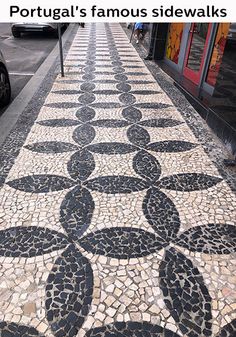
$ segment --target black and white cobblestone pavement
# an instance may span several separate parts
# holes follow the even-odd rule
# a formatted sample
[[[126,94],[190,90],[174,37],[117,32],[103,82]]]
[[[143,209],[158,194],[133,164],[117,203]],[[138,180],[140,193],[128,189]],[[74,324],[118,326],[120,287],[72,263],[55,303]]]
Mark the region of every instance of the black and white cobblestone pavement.
[[[24,145],[8,158],[4,146],[0,156],[11,163],[1,176],[0,206],[0,337],[31,337],[35,336],[54,337],[205,337],[236,337],[236,196],[210,159],[177,108],[151,75],[119,24],[90,24],[77,33],[66,59],[66,78],[57,77],[31,129],[26,131]]]

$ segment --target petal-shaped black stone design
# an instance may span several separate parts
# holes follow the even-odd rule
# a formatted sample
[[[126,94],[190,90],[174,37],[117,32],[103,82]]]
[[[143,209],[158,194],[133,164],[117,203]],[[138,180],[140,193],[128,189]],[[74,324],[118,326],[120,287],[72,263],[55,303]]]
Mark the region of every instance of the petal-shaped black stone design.
[[[97,51],[96,45],[93,45],[89,44],[89,50],[87,52],[87,57],[94,56],[95,52],[96,54],[96,49]],[[91,68],[88,68],[88,73],[90,69]],[[86,51],[86,49],[83,50]],[[93,71],[95,70],[90,70]],[[79,47],[78,48],[79,50]]]
[[[33,257],[49,253],[53,251],[65,248],[68,244],[68,240],[64,235],[53,230],[32,226],[27,227],[15,227],[7,229],[0,231],[0,256],[13,257]]]
[[[51,93],[62,95],[74,95],[81,94],[81,91],[79,90],[56,90],[58,91],[54,91]]]
[[[158,94],[162,93],[160,91],[150,90],[132,90],[132,94],[143,95],[147,95]]]
[[[50,120],[45,120],[37,122],[37,124],[44,126],[55,127],[68,127],[78,125],[80,124],[80,122],[76,120],[70,119],[48,119]]]
[[[119,97],[119,99],[122,104],[129,105],[134,104],[136,101],[135,95],[134,97],[132,94],[126,93],[122,93]]]
[[[138,66],[140,65],[126,65],[126,68],[129,69],[129,68],[132,69],[141,69],[144,67],[142,65]]]
[[[70,67],[77,68],[75,67],[80,68],[82,69],[85,65],[86,64],[79,64],[75,63],[75,59],[74,61],[70,60],[68,61],[72,62],[65,65],[68,67]],[[77,54],[76,56],[78,56]]]
[[[70,102],[60,102],[58,103],[49,103],[44,105],[44,106],[53,108],[64,109],[70,109],[80,107],[81,105],[80,103]]]
[[[93,52],[87,52],[87,56],[86,54],[87,59],[94,60],[96,60],[97,59],[95,53]]]
[[[88,105],[89,104],[93,103],[96,99],[95,95],[91,93],[86,93],[82,94],[81,96],[79,96],[78,100],[80,103]]]
[[[27,176],[7,182],[6,184],[15,189],[26,192],[37,193],[45,193],[63,190],[71,187],[75,185],[75,182],[65,177],[54,175],[30,175],[32,176]]]
[[[71,191],[67,193],[61,205],[60,212],[60,221],[63,227],[69,236],[72,240],[77,242],[79,237],[84,233],[89,226],[91,221],[94,209],[94,202],[92,197],[90,193],[87,189],[76,187]]]
[[[43,337],[43,335],[38,332],[34,327],[27,326],[16,324],[18,323],[0,321],[0,336],[3,337],[33,337],[37,336],[39,337]]]
[[[207,189],[213,186],[222,181],[222,178],[211,176],[205,174],[195,173],[184,173],[182,174],[178,174],[167,177],[162,178],[156,185],[159,188],[182,191],[186,192],[189,191],[202,190]]]
[[[85,92],[89,92],[93,91],[96,87],[96,85],[92,82],[84,82],[86,83],[82,83],[80,87],[80,90]]]
[[[162,118],[158,119],[154,119],[144,120],[140,122],[139,121],[139,125],[145,126],[148,127],[158,127],[162,128],[169,127],[173,127],[184,123],[182,122],[177,120],[171,119],[167,119]]]
[[[159,152],[181,152],[188,151],[196,147],[198,145],[196,144],[184,141],[180,141],[174,140],[176,141],[165,141],[152,143],[147,146],[147,149],[152,151]]]
[[[118,74],[114,76],[115,80],[122,82],[124,82],[128,80],[128,77],[126,75],[122,74]]]
[[[129,83],[132,84],[155,84],[157,83],[153,81],[143,80],[129,80]]]
[[[96,113],[95,113],[94,109],[93,109],[90,107],[86,106],[81,108],[76,112],[76,117],[82,122],[87,122],[91,120],[95,117]]]
[[[110,57],[111,61],[119,61],[122,59],[118,56],[112,56]],[[103,61],[104,61],[104,60],[103,59]]]
[[[94,80],[96,76],[94,74],[90,73],[91,74],[84,74],[82,77],[83,80],[86,81],[90,81]],[[94,60],[94,58],[92,58],[90,59]]]
[[[97,231],[86,236],[80,239],[79,244],[87,251],[97,255],[106,255],[104,256],[120,259],[125,259],[136,258],[146,256],[158,251],[163,248],[163,244],[162,239],[158,238],[153,234],[148,232],[141,229],[121,227],[117,227],[115,228],[107,228]]]
[[[85,337],[179,337],[179,335],[168,329],[165,329],[160,326],[151,324],[147,322],[139,322],[131,321],[129,322],[117,322],[101,327],[94,328],[90,330],[86,333]]]
[[[150,141],[150,136],[147,130],[137,125],[132,125],[127,131],[127,136],[130,142],[138,146],[146,146]]]
[[[93,126],[101,127],[112,128],[118,128],[125,127],[130,125],[130,123],[124,120],[106,119],[99,119],[101,120],[92,121],[90,124]]]
[[[175,238],[179,230],[180,224],[179,214],[173,202],[162,192],[155,188],[150,188],[147,192],[142,205],[144,214],[149,224],[151,225],[155,232],[167,242]]]
[[[88,151],[86,149],[82,149],[84,150],[79,151],[72,155],[71,159],[68,163],[67,168],[70,175],[75,181],[82,181],[87,179],[91,174],[95,168],[95,163],[93,155]]]
[[[121,105],[119,103],[113,102],[104,102],[100,103],[95,103],[91,104],[92,107],[100,109],[105,109],[120,108]]]
[[[172,106],[173,105],[162,103],[138,103],[135,105],[139,108],[146,109],[155,109],[153,110],[160,109],[165,109]]]
[[[68,152],[72,151],[76,151],[80,148],[79,147],[70,143],[53,141],[45,141],[47,142],[42,142],[36,143],[29,145],[23,147],[33,152],[42,153],[46,153],[50,154]]]
[[[116,86],[117,90],[121,91],[122,92],[127,93],[131,90],[131,86],[129,84],[125,83],[121,82],[123,83],[118,83]]]
[[[86,182],[85,185],[88,188],[92,190],[98,191],[102,193],[112,194],[121,193],[130,193],[143,190],[149,187],[150,184],[147,182],[138,178],[131,177],[127,176],[100,176],[102,177],[95,178]]]
[[[232,225],[224,224],[209,224],[207,225],[197,226],[189,229],[180,235],[175,241],[176,244],[183,247],[195,252],[195,251],[210,254],[230,254],[236,252],[236,226]]]
[[[99,83],[105,84],[103,83],[107,84],[109,83],[110,84],[115,84],[118,82],[116,80],[110,79],[98,79],[93,81],[94,83],[98,83],[101,84]]]
[[[112,75],[115,73],[111,71],[96,71],[95,74],[102,75]]]
[[[142,76],[145,75],[143,76],[148,75],[148,73],[142,72],[133,72],[129,71],[131,72],[126,72],[127,75],[132,76]]]
[[[156,158],[146,151],[142,150],[137,153],[133,159],[133,167],[136,173],[140,175],[143,178],[149,180],[153,182],[159,178],[161,174],[161,167],[159,163]]]
[[[96,49],[96,45],[92,46],[94,45],[89,44],[89,50],[87,52],[87,56],[88,58],[93,57],[91,58],[95,57]]]
[[[119,54],[117,50],[111,50],[110,48],[109,54],[106,55],[109,55],[110,53],[111,59],[112,60],[114,59],[112,58],[113,56],[115,60],[116,57],[116,59],[120,59]],[[112,48],[117,48],[114,46],[109,46]]]
[[[172,248],[166,250],[166,253],[160,267],[160,287],[163,293],[165,303],[171,315],[178,324],[181,331],[189,337],[204,336],[212,336],[211,327],[211,321],[212,317],[211,312],[211,298],[206,287],[202,276],[196,267],[193,266],[192,262],[183,255]]]
[[[110,59],[113,61],[120,61],[121,59],[119,55],[119,54],[115,55],[111,55]],[[110,47],[111,47],[111,46],[110,45]]]
[[[134,152],[138,150],[138,148],[132,145],[124,143],[112,142],[114,143],[111,142],[107,143],[101,143],[89,145],[87,148],[90,151],[95,153],[112,155],[119,154],[123,154],[130,153]]]
[[[123,62],[119,61],[112,61],[112,63],[111,61],[112,65],[116,67],[117,66],[122,66]]]
[[[77,71],[69,71],[68,74],[71,75],[76,75],[76,77],[81,75],[81,71],[79,70]],[[76,83],[81,83],[85,81],[91,81],[91,78],[85,79],[84,80],[83,76],[87,76],[85,75],[82,76],[83,81],[82,79],[82,81],[80,80]],[[91,75],[89,74],[87,75],[89,76]]]
[[[90,125],[89,124],[85,124],[75,129],[73,134],[73,138],[75,142],[82,146],[88,145],[88,144],[92,142],[96,135],[94,128]]]
[[[113,70],[115,73],[124,73],[125,71],[126,70],[122,67],[114,67]]]
[[[136,108],[132,106],[131,106],[124,108],[122,112],[122,116],[129,121],[133,122],[137,122],[141,120],[142,116],[142,115],[141,111]]]
[[[95,65],[96,63],[96,61],[91,60],[87,59],[85,63],[88,65]],[[76,56],[77,56],[77,55],[76,54]]]
[[[72,80],[55,80],[55,83],[66,84],[72,84],[76,83],[76,84],[84,82],[83,81],[78,79],[74,80],[70,79]]]
[[[87,65],[89,66],[84,67],[83,71],[86,73],[91,73],[96,71],[96,67],[95,66]],[[93,51],[96,52],[96,49]],[[89,51],[92,52],[92,50]]]
[[[235,319],[229,323],[222,328],[220,332],[216,337],[235,337],[236,331],[236,319]]]
[[[89,311],[92,300],[93,288],[93,273],[89,262],[72,244],[56,261],[47,281],[46,292],[46,314],[47,318],[55,337],[67,336],[76,337],[79,329],[81,328]]]
[[[114,90],[95,90],[93,93],[97,95],[117,95],[119,92],[120,91]]]
[[[125,49],[126,52],[130,52],[131,50],[131,48],[124,45],[124,46],[117,45],[117,49],[120,50],[121,49]],[[115,33],[114,36],[116,35]]]

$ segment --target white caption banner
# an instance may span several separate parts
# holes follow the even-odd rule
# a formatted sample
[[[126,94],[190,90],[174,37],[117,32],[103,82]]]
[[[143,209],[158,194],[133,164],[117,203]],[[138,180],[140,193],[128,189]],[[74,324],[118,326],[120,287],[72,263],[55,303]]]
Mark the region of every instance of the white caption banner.
[[[73,1],[67,0],[2,0],[0,8],[0,22],[236,22],[236,1],[229,0],[199,1],[194,1],[180,0],[176,1],[166,0],[161,1],[121,0],[116,2],[112,1],[102,0],[98,1],[86,0]]]

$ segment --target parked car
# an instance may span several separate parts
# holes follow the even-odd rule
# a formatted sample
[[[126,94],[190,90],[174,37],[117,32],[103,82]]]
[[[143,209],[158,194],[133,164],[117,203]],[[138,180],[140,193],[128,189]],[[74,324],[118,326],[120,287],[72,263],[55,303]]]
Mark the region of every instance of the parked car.
[[[11,88],[9,76],[5,60],[4,59],[2,52],[0,50],[0,107],[3,107],[10,103],[11,95]]]
[[[57,38],[57,23],[27,23],[22,22],[18,23],[13,23],[11,27],[12,34],[15,38],[19,38],[20,37],[22,33],[33,32],[42,32],[54,34]],[[68,25],[69,24],[63,23],[62,24],[62,28],[64,28],[65,29]]]

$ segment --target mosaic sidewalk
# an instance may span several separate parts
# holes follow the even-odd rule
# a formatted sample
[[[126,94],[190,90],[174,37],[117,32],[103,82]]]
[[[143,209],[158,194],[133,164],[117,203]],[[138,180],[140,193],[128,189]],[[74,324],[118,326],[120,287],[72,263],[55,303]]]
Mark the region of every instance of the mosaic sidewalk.
[[[78,31],[66,59],[66,76],[63,80],[59,74],[0,191],[0,266],[0,337],[131,337],[173,337],[236,336],[236,196],[214,166],[172,102],[156,82],[131,44],[119,24],[91,24]]]

